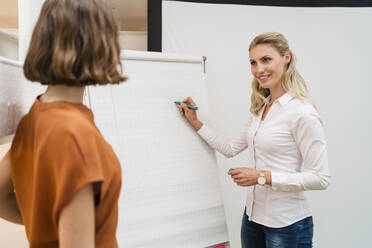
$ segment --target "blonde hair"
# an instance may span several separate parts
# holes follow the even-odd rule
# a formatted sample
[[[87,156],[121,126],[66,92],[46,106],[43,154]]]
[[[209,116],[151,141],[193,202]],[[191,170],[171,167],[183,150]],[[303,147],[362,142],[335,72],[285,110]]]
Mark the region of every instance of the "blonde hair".
[[[118,38],[118,27],[112,13],[111,9],[106,6],[102,0],[46,0],[43,6],[38,20],[35,26],[26,58],[23,69],[26,78],[32,81],[47,85],[57,85],[78,86],[93,85],[118,84],[128,79],[122,73],[122,65],[120,59],[120,50]]]
[[[288,42],[286,38],[281,34],[276,32],[269,32],[256,36],[249,46],[249,52],[255,47],[260,44],[268,44],[275,48],[278,53],[283,56],[287,53],[291,54],[291,59],[288,66],[282,85],[283,89],[294,97],[304,102],[305,101],[310,103],[316,108],[315,104],[310,95],[304,80],[300,74],[297,71],[295,67],[296,58],[292,51],[289,48]],[[257,79],[253,78],[252,83],[251,108],[250,109],[251,113],[257,116],[260,110],[266,102],[266,98],[270,95],[269,89],[261,87]]]

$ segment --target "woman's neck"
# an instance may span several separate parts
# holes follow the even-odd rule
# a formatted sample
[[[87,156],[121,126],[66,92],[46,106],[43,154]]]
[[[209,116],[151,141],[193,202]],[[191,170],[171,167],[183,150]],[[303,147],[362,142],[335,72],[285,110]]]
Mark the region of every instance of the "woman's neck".
[[[46,102],[63,101],[75,103],[83,103],[83,99],[85,87],[68,86],[62,85],[49,85],[46,91],[41,97],[41,102]]]
[[[283,88],[281,84],[278,84],[277,87],[272,88],[268,89],[270,90],[271,100],[270,102],[272,102],[279,98],[287,92],[283,89]]]

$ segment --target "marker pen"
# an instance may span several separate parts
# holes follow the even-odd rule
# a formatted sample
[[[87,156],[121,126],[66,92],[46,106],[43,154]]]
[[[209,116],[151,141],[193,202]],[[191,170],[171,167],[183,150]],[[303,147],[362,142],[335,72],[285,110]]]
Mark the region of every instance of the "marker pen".
[[[194,110],[198,110],[198,107],[197,106],[193,106],[189,104],[186,104],[188,108]],[[181,105],[181,102],[177,101],[174,102],[174,103],[179,106]]]

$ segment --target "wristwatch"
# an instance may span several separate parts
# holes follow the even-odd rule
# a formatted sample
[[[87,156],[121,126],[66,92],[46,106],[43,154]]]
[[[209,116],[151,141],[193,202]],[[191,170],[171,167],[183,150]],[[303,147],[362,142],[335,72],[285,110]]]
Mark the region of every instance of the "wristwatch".
[[[260,171],[259,174],[258,180],[257,180],[259,185],[260,185],[262,186],[266,184],[266,180],[265,173],[264,171]]]

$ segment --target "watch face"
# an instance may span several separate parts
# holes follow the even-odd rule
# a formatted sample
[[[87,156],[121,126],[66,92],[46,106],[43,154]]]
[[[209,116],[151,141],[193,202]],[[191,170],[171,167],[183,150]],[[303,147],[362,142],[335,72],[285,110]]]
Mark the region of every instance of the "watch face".
[[[265,177],[259,177],[258,180],[258,184],[263,185],[267,182],[266,181]]]

